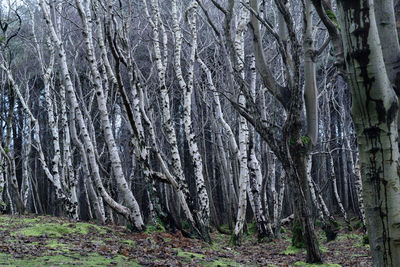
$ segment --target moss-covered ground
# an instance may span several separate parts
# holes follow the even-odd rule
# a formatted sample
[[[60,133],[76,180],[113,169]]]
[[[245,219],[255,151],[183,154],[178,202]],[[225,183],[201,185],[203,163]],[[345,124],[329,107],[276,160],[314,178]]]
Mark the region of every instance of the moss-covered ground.
[[[282,239],[259,243],[256,237],[256,232],[250,224],[248,228],[248,233],[243,236],[242,246],[236,247],[229,243],[230,235],[224,235],[214,231],[211,235],[214,243],[210,244],[194,239],[184,238],[180,232],[174,234],[166,233],[162,227],[151,226],[143,233],[131,233],[126,227],[116,226],[99,226],[91,223],[75,222],[59,218],[47,216],[11,216],[1,215],[0,220],[0,266],[20,266],[24,267],[35,266],[208,266],[212,267],[223,266],[308,266],[334,267],[341,266],[371,266],[368,254],[368,246],[363,244],[363,236],[361,232],[342,230],[337,240],[327,243],[322,232],[318,232],[319,240],[326,263],[322,265],[310,265],[305,263],[306,258],[305,250],[296,248],[291,245],[291,235],[290,227],[283,231]]]

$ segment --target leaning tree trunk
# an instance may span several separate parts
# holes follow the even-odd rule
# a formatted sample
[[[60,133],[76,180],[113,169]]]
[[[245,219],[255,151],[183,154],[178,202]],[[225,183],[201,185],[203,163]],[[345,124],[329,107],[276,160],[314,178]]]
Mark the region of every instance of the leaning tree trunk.
[[[85,41],[87,55],[96,93],[98,106],[104,138],[108,148],[112,168],[117,186],[127,206],[130,210],[135,229],[140,231],[144,229],[144,224],[138,203],[129,187],[123,172],[121,160],[119,154],[113,133],[110,124],[106,101],[100,74],[97,66],[92,39],[92,23],[90,5],[90,0],[85,8],[80,1],[76,0],[76,3],[83,26],[83,34]]]
[[[210,241],[209,233],[209,220],[210,214],[209,199],[205,184],[203,172],[203,162],[194,133],[192,119],[191,120],[192,112],[192,96],[194,88],[194,72],[195,56],[197,52],[197,33],[196,18],[197,2],[193,2],[186,13],[187,18],[192,37],[188,68],[188,83],[185,82],[182,72],[181,63],[182,35],[178,19],[177,1],[172,1],[173,27],[173,31],[175,38],[174,61],[175,70],[179,85],[183,91],[184,103],[184,116],[183,121],[186,140],[188,144],[190,155],[193,163],[195,178],[196,190],[198,195],[199,209],[198,213],[199,227],[203,237],[208,241]]]
[[[397,123],[398,100],[392,87],[386,70],[375,18],[373,0],[343,1],[338,1],[341,27],[345,50],[345,55],[353,102],[352,114],[357,134],[359,151],[363,192],[370,246],[373,259],[374,266],[400,266],[400,184],[398,171],[399,157]]]
[[[133,220],[130,210],[126,207],[120,204],[113,199],[106,190],[101,179],[99,167],[96,160],[95,147],[90,137],[88,128],[87,127],[81,110],[79,105],[74,86],[73,86],[66,59],[66,54],[63,43],[59,37],[53,23],[52,22],[48,5],[42,0],[39,1],[50,35],[52,41],[58,49],[59,60],[61,71],[64,81],[66,87],[66,91],[70,101],[70,108],[75,111],[76,119],[79,125],[83,140],[84,145],[88,156],[88,161],[90,165],[92,173],[92,176],[97,188],[100,192],[104,200],[111,208],[131,221]]]

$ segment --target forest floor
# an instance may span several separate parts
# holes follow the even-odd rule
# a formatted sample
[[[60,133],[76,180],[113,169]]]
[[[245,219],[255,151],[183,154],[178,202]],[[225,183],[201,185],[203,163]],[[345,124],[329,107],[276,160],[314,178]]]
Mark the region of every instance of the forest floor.
[[[236,247],[229,245],[230,236],[215,232],[211,234],[214,241],[211,245],[198,240],[185,238],[180,233],[173,235],[151,227],[144,233],[132,233],[124,227],[110,226],[99,226],[88,223],[74,223],[65,219],[47,216],[9,216],[1,215],[0,220],[0,266],[21,266],[25,267],[34,266],[327,266],[372,266],[367,245],[363,245],[361,232],[355,231],[341,231],[337,240],[327,243],[322,233],[318,232],[321,248],[326,264],[322,265],[305,265],[305,250],[291,247],[291,231],[284,231],[281,239],[266,243],[258,243],[254,234],[251,230],[244,238],[242,246]]]

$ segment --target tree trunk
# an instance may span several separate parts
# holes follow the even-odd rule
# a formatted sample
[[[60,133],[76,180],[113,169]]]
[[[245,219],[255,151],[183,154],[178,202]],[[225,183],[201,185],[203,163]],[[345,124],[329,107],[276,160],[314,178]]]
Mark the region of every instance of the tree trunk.
[[[386,70],[378,33],[372,0],[346,1],[342,0],[338,2],[343,41],[344,41],[346,64],[349,71],[349,77],[353,102],[352,114],[357,134],[359,151],[364,200],[371,252],[375,266],[400,266],[400,194],[398,190],[400,186],[398,170],[399,158],[397,122],[398,100],[392,87]]]

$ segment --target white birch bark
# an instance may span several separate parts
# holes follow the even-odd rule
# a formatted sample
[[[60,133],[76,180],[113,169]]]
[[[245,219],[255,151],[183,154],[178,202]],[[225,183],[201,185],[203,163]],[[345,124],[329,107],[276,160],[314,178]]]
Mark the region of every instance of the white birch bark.
[[[0,152],[6,160],[7,164],[7,172],[6,170],[5,175],[8,181],[8,185],[11,185],[13,189],[15,194],[12,195],[15,196],[16,200],[17,211],[22,214],[23,214],[25,210],[25,206],[23,206],[23,203],[19,188],[17,179],[16,174],[16,168],[15,161],[14,157],[10,156],[9,153],[10,152],[8,148],[4,149],[2,145],[0,143]],[[12,198],[11,197],[9,190],[9,186],[8,186],[7,187],[6,192],[7,196],[9,199],[9,205],[11,210],[11,214],[15,214],[14,207],[14,202]]]
[[[66,59],[66,55],[63,44],[58,35],[50,17],[49,9],[44,0],[40,0],[40,5],[47,25],[50,32],[50,36],[58,51],[60,66],[66,88],[67,94],[70,100],[71,108],[74,110],[78,124],[79,124],[85,147],[87,152],[92,174],[97,188],[100,192],[103,198],[112,209],[128,218],[128,219],[133,220],[131,216],[130,210],[126,207],[116,202],[108,193],[103,186],[99,171],[98,165],[96,161],[95,150],[83,117],[82,111],[80,109],[73,85],[71,79]]]
[[[362,182],[361,177],[361,173],[358,154],[357,152],[356,163],[355,161],[354,165],[355,185],[357,193],[361,219],[364,226],[365,228],[366,226],[366,221],[364,204],[363,193]]]
[[[337,181],[336,176],[334,170],[334,163],[333,158],[331,154],[329,154],[329,159],[330,169],[331,171],[330,176],[332,180],[332,184],[334,193],[335,199],[338,205],[340,210],[344,217],[346,223],[349,223],[348,217],[346,212],[343,206],[342,202],[338,193],[337,185]]]
[[[277,210],[275,220],[274,218],[274,223],[275,235],[279,236],[278,235],[280,234],[280,230],[282,211],[284,195],[286,184],[286,176],[284,171],[282,167],[281,171],[280,184],[280,189],[276,206],[278,206],[275,208],[274,206],[274,212],[275,214],[275,209]]]
[[[54,152],[53,158],[51,162],[52,166],[52,173],[55,184],[56,190],[63,191],[62,197],[66,197],[66,208],[68,213],[73,219],[77,220],[79,216],[77,207],[78,207],[76,192],[76,187],[71,187],[65,183],[65,175],[64,168],[66,164],[62,161],[60,144],[61,142],[59,135],[58,120],[55,116],[57,112],[54,107],[53,101],[53,97],[51,93],[51,76],[53,75],[53,71],[55,58],[55,53],[54,48],[47,37],[47,44],[50,56],[48,66],[45,66],[43,55],[36,35],[35,22],[32,12],[30,13],[31,19],[31,25],[34,42],[35,41],[38,60],[40,65],[44,84],[45,97],[45,101],[48,113],[48,120],[51,133]],[[62,142],[64,151],[69,150],[70,142],[68,136],[69,136],[69,132],[66,119],[65,94],[64,86],[61,86],[60,95],[61,95],[62,117],[64,120],[62,123],[62,131],[66,137]],[[73,167],[70,155],[64,153],[64,160],[66,160],[68,164],[67,168],[73,173]],[[72,192],[72,196],[69,192]]]
[[[21,194],[23,202],[25,207],[27,206],[28,199],[31,192],[31,184],[30,180],[31,172],[30,165],[28,160],[30,155],[32,145],[31,130],[31,121],[28,116],[24,121],[24,126],[23,134],[24,132],[23,152],[22,171],[23,175],[21,185]],[[28,102],[30,97],[29,90],[28,82],[26,85],[25,96],[26,101]],[[1,204],[1,199],[0,202]]]
[[[94,210],[96,215],[96,219],[103,225],[106,221],[104,206],[102,204],[102,200],[100,195],[99,197],[93,186],[92,179],[94,179],[92,175],[89,170],[89,166],[88,157],[84,146],[78,137],[74,121],[76,119],[74,111],[70,111],[71,117],[70,119],[72,123],[69,124],[69,128],[71,135],[72,140],[79,150],[81,155],[82,162],[83,172],[86,177],[84,180],[84,184],[86,185],[90,202],[88,203],[90,208],[91,206]]]
[[[15,215],[16,214],[15,209],[15,205],[13,200],[10,194],[9,190],[9,186],[6,186],[6,196],[7,196],[10,209],[10,211],[11,215]]]
[[[40,138],[40,128],[39,124],[37,120],[32,113],[30,109],[24,99],[20,91],[19,87],[16,83],[10,70],[4,63],[0,64],[0,68],[6,72],[8,80],[12,86],[15,93],[20,101],[25,113],[30,117],[31,121],[34,126],[34,136],[35,146],[37,151],[39,155],[39,160],[44,171],[46,176],[56,189],[56,194],[57,198],[63,200],[68,213],[72,212],[72,208],[70,199],[66,195],[62,187],[59,174],[58,166],[59,162],[58,163],[59,157],[52,158],[52,166],[53,175],[48,166],[44,156]],[[53,144],[56,154],[60,152],[59,142]],[[52,128],[57,126],[51,125]],[[57,168],[53,167],[57,164]],[[49,117],[53,116],[49,114]],[[57,131],[57,137],[58,135],[58,129]]]
[[[230,126],[226,121],[222,109],[219,94],[213,82],[212,75],[210,70],[200,57],[197,57],[197,60],[201,68],[206,75],[209,89],[213,94],[213,98],[215,105],[214,107],[216,120],[220,122],[225,132],[224,133],[228,138],[231,151],[231,156],[234,162],[239,162],[239,153],[238,146],[236,141],[235,136]],[[220,149],[221,156],[221,161],[223,162],[224,166],[226,180],[224,178],[224,183],[226,182],[227,190],[228,194],[227,196],[232,202],[233,207],[237,207],[238,205],[237,201],[238,197],[237,192],[233,184],[233,180],[235,177],[233,174],[231,164],[228,164],[227,156],[224,149]],[[219,147],[223,147],[222,144],[221,135],[217,133],[217,140]],[[231,209],[231,207],[228,208]]]
[[[165,128],[167,139],[171,149],[172,171],[173,174],[176,178],[178,189],[178,195],[181,201],[185,215],[194,227],[195,223],[192,213],[189,208],[189,203],[187,203],[190,198],[188,189],[183,172],[179,153],[175,131],[171,117],[171,115],[168,91],[166,84],[166,79],[167,47],[167,38],[163,24],[161,22],[158,0],[150,0],[153,16],[151,16],[148,9],[146,0],[143,0],[145,13],[152,28],[153,40],[153,49],[155,54],[155,58],[158,77],[161,102],[161,107],[163,126]],[[160,43],[164,44],[163,45],[164,58],[161,53]],[[160,28],[162,36],[160,38]]]
[[[317,198],[316,193],[315,187],[313,185],[312,176],[311,178],[312,164],[312,155],[308,155],[307,164],[307,178],[310,189],[310,192],[312,201],[316,207],[318,213],[318,217],[322,220],[320,221],[325,221],[324,214],[323,214],[321,206]]]
[[[274,235],[269,218],[266,218],[263,212],[261,197],[261,187],[263,178],[260,164],[256,156],[255,147],[255,142],[256,137],[254,128],[250,126],[249,134],[250,136],[249,157],[248,161],[249,177],[249,187],[251,187],[253,198],[250,203],[254,202],[253,203],[257,225],[258,227],[259,239],[266,237],[272,238]],[[250,70],[250,92],[252,100],[256,103],[256,90],[257,74],[255,58],[253,54],[251,57]]]
[[[65,177],[67,182],[65,185],[68,189],[68,191],[72,207],[72,218],[76,220],[79,219],[79,208],[77,190],[77,178],[75,174],[74,167],[72,160],[71,141],[67,111],[65,86],[60,84],[60,93],[61,115],[61,121],[63,136],[63,173]]]
[[[338,4],[339,16],[345,50],[346,63],[348,71],[353,103],[352,112],[356,131],[360,157],[361,174],[370,247],[374,266],[400,266],[400,181],[398,171],[399,157],[397,120],[398,100],[391,84],[386,68],[380,42],[374,8],[374,0],[346,1],[340,0]]]
[[[193,1],[186,13],[191,13],[187,16],[192,38],[191,45],[191,49],[189,59],[189,64],[187,84],[182,74],[181,61],[182,35],[178,18],[178,12],[176,0],[172,0],[173,31],[175,39],[174,60],[175,72],[180,86],[183,92],[184,98],[184,121],[183,121],[186,140],[188,142],[189,150],[192,159],[199,204],[199,212],[198,214],[201,222],[207,230],[209,226],[210,207],[209,209],[209,200],[204,180],[203,169],[203,162],[198,147],[193,129],[191,106],[192,104],[192,95],[194,88],[194,70],[195,58],[197,47],[197,35],[196,18],[197,2]]]
[[[259,239],[266,237],[272,238],[274,235],[272,229],[271,224],[265,217],[262,206],[261,199],[261,186],[262,176],[261,167],[255,153],[254,147],[253,146],[249,152],[250,153],[248,166],[249,170],[249,186],[251,190],[253,198],[254,211],[256,219],[257,227],[258,227]]]
[[[269,149],[266,143],[264,146],[264,153],[268,155],[266,155],[267,166],[267,170],[266,170],[268,175],[263,183],[263,187],[265,187],[263,190],[263,197],[264,199],[263,204],[265,207],[265,214],[269,215],[268,190],[272,191],[271,192],[272,200],[272,219],[275,225],[277,221],[278,207],[276,187],[276,175],[277,177],[276,170],[276,157]]]
[[[239,148],[240,160],[239,167],[240,165],[239,186],[239,201],[237,217],[234,233],[234,238],[236,243],[240,244],[240,237],[242,233],[245,219],[247,204],[247,193],[246,191],[249,179],[249,174],[247,164],[248,143],[249,137],[247,121],[244,117],[240,116],[239,123]],[[236,31],[235,42],[234,44],[237,57],[237,67],[242,79],[244,79],[244,34],[250,17],[249,11],[241,5],[238,25]],[[244,95],[240,92],[239,99],[239,105],[245,108],[246,106],[246,100]],[[249,4],[247,0],[246,2],[247,6]]]
[[[3,155],[0,153],[0,211],[5,211],[6,206],[5,199],[3,196],[5,192],[6,180],[5,181],[6,166],[5,164]]]
[[[123,172],[118,150],[112,131],[111,124],[109,118],[105,96],[101,79],[101,75],[98,69],[94,52],[94,48],[92,38],[92,24],[90,5],[91,1],[87,1],[86,6],[83,6],[80,0],[75,0],[83,26],[83,34],[86,46],[87,56],[95,87],[98,107],[100,115],[103,134],[107,145],[115,180],[118,188],[131,213],[131,217],[135,225],[136,230],[141,230],[145,227],[143,221],[139,206],[131,190],[130,190]]]
[[[228,137],[232,152],[234,155],[238,155],[238,146],[233,132],[230,126],[226,121],[223,114],[220,99],[219,94],[215,86],[213,81],[211,72],[210,70],[200,57],[197,57],[197,60],[200,65],[200,66],[205,73],[206,74],[208,86],[210,91],[213,92],[213,98],[215,105],[215,114],[216,118],[221,124],[226,132],[227,137]],[[237,160],[239,160],[238,157]]]
[[[54,185],[56,189],[56,194],[59,199],[61,191],[63,191],[61,182],[60,173],[60,164],[61,154],[59,134],[58,123],[54,115],[53,102],[50,91],[50,81],[53,69],[54,59],[55,58],[54,51],[51,47],[50,49],[50,62],[47,68],[42,65],[43,73],[42,72],[44,86],[46,107],[48,112],[48,119],[49,127],[51,132],[52,138],[51,138],[54,151],[54,155],[51,161],[51,170],[53,177]]]

